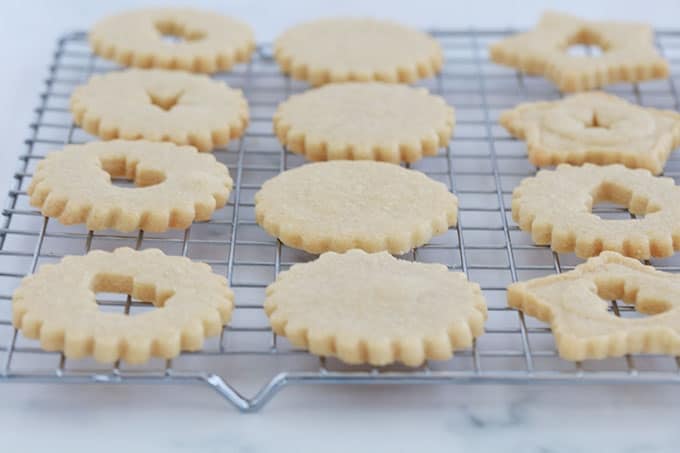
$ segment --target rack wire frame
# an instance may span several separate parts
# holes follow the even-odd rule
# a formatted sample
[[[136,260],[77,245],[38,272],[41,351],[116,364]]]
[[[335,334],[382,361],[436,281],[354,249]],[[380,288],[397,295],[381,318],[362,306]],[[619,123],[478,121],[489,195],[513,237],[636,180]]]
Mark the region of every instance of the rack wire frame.
[[[260,230],[254,221],[252,196],[265,180],[304,161],[280,146],[271,130],[271,118],[278,103],[308,86],[280,75],[268,45],[259,46],[251,62],[215,77],[243,90],[251,108],[251,124],[244,137],[224,149],[215,150],[216,157],[229,166],[236,185],[229,202],[211,221],[194,225],[186,230],[157,234],[86,231],[82,226],[61,226],[29,206],[26,191],[35,164],[50,150],[95,139],[73,124],[68,107],[70,92],[93,74],[118,68],[90,53],[85,32],[70,33],[59,39],[26,145],[18,164],[0,224],[0,382],[141,384],[206,384],[241,411],[256,411],[288,384],[648,383],[663,384],[680,383],[680,360],[673,357],[637,355],[599,361],[568,363],[558,357],[549,327],[505,306],[505,287],[511,282],[572,269],[580,261],[572,255],[561,255],[537,245],[511,221],[509,201],[514,185],[537,170],[527,162],[524,143],[513,139],[496,123],[499,112],[525,101],[559,98],[560,94],[549,82],[489,63],[486,50],[488,44],[517,30],[470,30],[433,30],[444,50],[446,63],[440,75],[419,84],[440,95],[457,109],[456,137],[438,154],[411,166],[446,184],[460,199],[459,223],[455,228],[405,256],[412,260],[441,262],[479,282],[490,306],[486,332],[469,350],[459,351],[450,361],[425,363],[421,368],[349,366],[330,358],[318,358],[295,348],[271,332],[262,311],[263,290],[280,271],[297,262],[312,260],[313,256],[286,247]],[[24,276],[34,272],[41,263],[57,261],[66,254],[81,254],[95,248],[110,250],[125,245],[141,248],[157,247],[169,253],[207,262],[226,276],[237,297],[234,318],[217,339],[207,342],[203,350],[138,368],[119,363],[106,367],[88,360],[67,360],[63,354],[43,351],[36,342],[23,338],[11,324],[11,294]],[[616,85],[606,89],[639,104],[680,110],[677,77],[662,81]],[[225,374],[235,367],[243,367],[247,374],[263,363],[275,363],[272,374],[260,373],[264,383],[249,396]],[[671,63],[671,73],[680,73],[680,31],[658,31],[657,46]],[[103,295],[98,301],[102,310],[120,310],[131,315],[150,306],[121,295]],[[627,218],[628,210],[612,205],[597,206],[593,211],[606,218]],[[610,310],[613,316],[637,316],[634,307],[612,300]],[[680,272],[680,259],[651,260],[658,269]],[[680,178],[680,158],[670,158],[664,175]]]

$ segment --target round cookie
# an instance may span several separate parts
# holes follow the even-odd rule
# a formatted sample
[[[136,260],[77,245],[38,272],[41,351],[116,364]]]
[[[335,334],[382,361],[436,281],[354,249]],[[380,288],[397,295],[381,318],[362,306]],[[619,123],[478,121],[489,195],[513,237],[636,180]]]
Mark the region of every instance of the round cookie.
[[[118,248],[114,252],[92,251],[84,256],[67,256],[60,263],[42,265],[38,272],[23,279],[12,297],[13,325],[29,338],[39,339],[42,348],[49,351],[63,351],[66,357],[76,359],[91,355],[99,362],[108,363],[121,359],[131,363],[144,363],[152,356],[169,359],[178,355],[183,350],[195,351],[201,349],[205,337],[218,335],[230,318],[233,307],[233,294],[224,277],[213,273],[209,265],[190,261],[186,257],[167,256],[157,249],[138,251],[128,248]],[[152,303],[157,309],[128,316],[122,313],[105,312],[97,309],[96,292],[126,293],[139,300]]]
[[[291,151],[302,154],[311,160],[352,159],[375,160],[394,162],[406,161],[413,162],[427,155],[435,155],[439,148],[447,145],[453,132],[455,121],[454,111],[441,97],[428,94],[427,90],[379,82],[351,83],[332,84],[294,95],[280,104],[273,118],[274,131],[283,145]]]
[[[386,163],[366,161],[332,161],[309,164],[284,172],[265,182],[255,196],[255,214],[257,223],[288,246],[314,253],[330,251],[342,252],[355,248],[373,252],[386,250],[395,254],[402,254],[429,241],[433,236],[444,232],[457,221],[457,198],[442,184],[417,171]]]
[[[632,170],[620,165],[599,166],[587,164],[579,168],[562,164],[554,171],[542,170],[535,176],[524,179],[513,191],[512,202],[512,217],[522,230],[530,232],[535,243],[542,245],[550,244],[554,251],[562,253],[573,252],[581,258],[595,256],[604,250],[614,251],[624,255],[640,259],[671,256],[680,246],[680,187],[676,186],[672,178],[655,177],[644,169]],[[645,217],[632,219],[604,219],[592,213],[592,208],[598,201],[609,201],[623,205],[633,214]]]
[[[39,162],[27,191],[31,205],[40,208],[43,215],[56,218],[65,225],[84,223],[90,231],[111,228],[123,231],[140,229],[159,233],[170,228],[188,228],[194,220],[209,220],[215,210],[225,205],[233,184],[227,167],[216,161],[213,155],[198,153],[195,148],[167,143],[116,140],[108,142],[93,142],[82,145],[68,145],[61,151],[50,153]],[[112,178],[122,178],[135,181],[136,188],[119,187],[112,184]]]
[[[396,259],[386,252],[371,254],[358,250],[352,250],[344,254],[326,253],[313,262],[293,265],[288,271],[279,274],[276,281],[267,288],[264,306],[274,332],[288,338],[293,345],[308,349],[315,355],[334,356],[350,364],[368,363],[379,367],[397,361],[410,366],[419,366],[427,359],[450,359],[454,350],[470,347],[474,338],[482,334],[486,317],[486,304],[478,284],[467,281],[463,273],[448,271],[445,265],[419,263]]]
[[[579,361],[590,359],[600,359],[638,353],[680,355],[680,277],[676,274],[662,272],[614,252],[604,252],[568,272],[511,284],[507,290],[508,305],[550,324],[560,356],[566,360]],[[611,300],[622,300],[635,306],[636,311],[650,316],[637,318],[618,317],[607,310]]]
[[[441,48],[437,41],[428,35],[414,29],[395,23],[370,19],[348,18],[329,18],[301,24],[287,30],[274,43],[274,56],[282,71],[296,79],[305,80],[314,85],[335,82],[379,80],[392,83],[396,82],[411,83],[419,79],[431,76],[440,71],[443,63],[443,56]]]
[[[207,73],[229,70],[235,63],[247,61],[255,48],[254,35],[250,26],[232,18],[209,11],[181,8],[155,8],[130,11],[108,17],[95,24],[89,33],[89,40],[94,53],[125,66],[165,68]],[[164,35],[171,35],[179,38],[179,43],[163,39]]]
[[[93,76],[86,84],[77,87],[70,98],[70,106],[76,124],[89,133],[107,140],[118,138],[133,140],[169,141],[181,145],[193,145],[201,151],[208,151],[227,144],[230,139],[236,139],[243,134],[248,123],[248,104],[241,91],[229,87],[223,82],[211,79],[207,76],[159,69],[143,70],[132,69]]]
[[[587,162],[601,164],[620,163],[630,168],[645,168],[656,174],[662,173],[665,163],[673,149],[680,145],[680,112],[641,107],[616,96],[601,92],[589,92],[569,96],[559,100],[524,103],[501,114],[500,122],[513,136],[526,140],[529,160],[536,166],[546,166],[567,163],[578,165]]]

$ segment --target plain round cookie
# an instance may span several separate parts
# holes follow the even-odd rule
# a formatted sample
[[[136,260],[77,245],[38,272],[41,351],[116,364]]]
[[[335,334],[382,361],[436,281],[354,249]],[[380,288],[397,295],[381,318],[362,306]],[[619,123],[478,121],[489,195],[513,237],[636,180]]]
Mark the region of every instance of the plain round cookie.
[[[233,309],[233,294],[224,277],[213,273],[209,265],[191,261],[186,257],[168,256],[156,248],[138,251],[128,248],[118,248],[114,252],[92,251],[84,256],[67,256],[57,264],[45,264],[34,274],[24,278],[12,296],[13,325],[26,337],[39,340],[42,348],[49,351],[63,351],[67,358],[76,359],[92,355],[98,362],[109,363],[121,359],[131,363],[144,363],[152,357],[173,358],[183,351],[200,350],[206,336],[218,335],[229,320]],[[154,310],[127,316],[123,313],[105,312],[99,309],[96,300],[96,292],[127,293],[136,299],[154,304]]]
[[[122,231],[142,230],[161,233],[169,228],[188,228],[194,220],[209,220],[215,210],[225,205],[233,184],[228,169],[211,154],[200,153],[193,147],[143,141],[128,141],[116,140],[108,142],[93,142],[81,145],[68,145],[61,151],[52,152],[39,162],[27,191],[32,206],[38,207],[43,215],[56,218],[65,225],[84,223],[90,231],[112,228]],[[133,180],[137,188],[118,187],[112,184],[112,178]]]
[[[370,19],[348,18],[329,18],[301,24],[287,30],[274,43],[274,56],[282,71],[296,79],[305,80],[314,85],[335,82],[379,80],[377,81],[411,83],[419,79],[429,77],[440,71],[443,63],[443,56],[441,48],[437,41],[430,36],[417,30],[395,23]]]
[[[198,74],[158,69],[142,70],[132,69],[93,76],[87,83],[76,88],[70,98],[70,107],[76,124],[89,133],[107,140],[118,138],[132,140],[170,141],[179,145],[193,145],[201,151],[209,151],[241,136],[247,127],[249,115],[247,101],[240,90],[233,89],[223,82]]]
[[[154,8],[126,12],[105,18],[93,26],[89,33],[89,40],[94,53],[123,65],[145,68],[153,68],[178,69],[195,72],[211,73],[229,70],[235,63],[248,61],[255,47],[254,35],[250,26],[238,20],[209,11],[181,8]],[[163,39],[163,35],[173,35],[180,38],[181,42],[172,42]]]
[[[567,163],[578,165],[588,162],[599,164],[621,163],[630,168],[644,168],[655,174],[661,173],[670,154],[680,143],[680,113],[670,110],[662,110],[638,106],[622,98],[602,92],[590,92],[568,96],[560,100],[523,103],[501,114],[500,123],[514,136],[526,141],[529,160],[538,167]]]
[[[621,165],[597,166],[588,163],[580,168],[562,164],[555,171],[541,170],[535,176],[524,179],[513,191],[512,202],[512,217],[522,230],[530,232],[535,243],[542,245],[550,245],[554,251],[562,253],[574,252],[578,257],[585,258],[598,255],[604,250],[613,251],[639,259],[670,256],[680,248],[680,187],[676,186],[672,178],[656,177],[644,169],[631,170]],[[592,207],[600,201],[609,201],[626,206],[631,214],[644,217],[632,219],[604,219],[592,213]]]
[[[402,85],[377,82],[351,83],[331,84],[299,94],[294,95],[279,105],[273,119],[274,131],[282,144],[290,151],[302,154],[311,160],[354,159],[389,161],[396,163],[402,161],[412,162],[428,155],[435,155],[440,148],[447,145],[452,135],[455,123],[454,110],[441,97],[432,95],[425,90]]]
[[[309,164],[284,172],[265,182],[255,196],[255,214],[257,223],[271,235],[277,237],[286,245],[313,253],[320,253],[328,251],[342,252],[355,248],[373,252],[386,250],[395,254],[402,254],[429,241],[433,236],[444,232],[457,221],[458,199],[442,183],[432,180],[423,173],[387,163],[367,161],[332,161]]]
[[[264,307],[274,332],[287,338],[293,345],[308,349],[311,353],[322,356],[334,356],[350,364],[368,363],[377,367],[399,361],[410,366],[418,366],[428,359],[444,360],[450,358],[455,350],[470,347],[474,339],[483,333],[487,311],[485,301],[478,284],[468,281],[463,273],[449,271],[445,265],[419,263],[396,259],[386,252],[371,254],[358,250],[352,250],[344,254],[326,253],[313,262],[292,265],[288,271],[279,274],[276,281],[267,288]]]
[[[638,353],[680,355],[680,278],[677,274],[662,272],[614,252],[605,252],[577,266],[573,271],[512,284],[507,291],[508,305],[550,324],[560,356],[567,360],[577,361],[615,357]],[[611,300],[620,300],[634,305],[636,311],[650,316],[636,318],[619,317],[608,311]]]

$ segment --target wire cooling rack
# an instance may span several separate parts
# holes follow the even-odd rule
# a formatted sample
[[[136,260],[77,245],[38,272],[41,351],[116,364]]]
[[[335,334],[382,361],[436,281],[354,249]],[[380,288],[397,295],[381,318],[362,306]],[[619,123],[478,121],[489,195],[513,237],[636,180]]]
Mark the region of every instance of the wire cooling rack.
[[[560,94],[543,78],[529,77],[488,61],[487,45],[515,30],[433,31],[444,48],[446,63],[440,76],[420,83],[455,106],[457,119],[455,138],[439,155],[426,158],[411,166],[446,184],[460,197],[459,225],[405,257],[425,262],[440,262],[480,283],[490,308],[486,331],[470,350],[460,351],[450,361],[430,362],[417,370],[398,366],[378,368],[345,365],[334,359],[318,358],[295,348],[271,332],[262,308],[264,289],[281,269],[316,257],[286,247],[267,235],[254,223],[253,196],[263,182],[286,169],[303,164],[301,157],[284,151],[272,133],[271,118],[278,103],[307,86],[280,75],[269,46],[260,46],[251,62],[217,77],[244,91],[250,103],[251,123],[245,136],[225,149],[214,151],[218,159],[228,165],[236,184],[229,203],[210,222],[194,224],[189,230],[155,234],[86,231],[82,226],[64,226],[31,208],[25,191],[37,162],[48,152],[68,144],[96,140],[74,125],[67,104],[72,88],[84,82],[94,73],[114,70],[116,66],[90,54],[85,32],[73,33],[60,38],[26,145],[19,162],[0,224],[0,382],[87,383],[207,384],[243,412],[260,409],[277,391],[288,384],[563,383],[592,382],[621,383],[680,383],[680,363],[676,358],[646,355],[579,363],[564,362],[557,355],[549,327],[505,306],[505,288],[511,282],[566,271],[581,262],[572,255],[559,255],[536,245],[510,219],[511,190],[524,178],[537,171],[527,161],[524,143],[513,139],[497,124],[498,113],[523,101],[559,98]],[[62,354],[42,351],[37,342],[22,337],[11,325],[11,293],[22,277],[35,271],[43,263],[59,261],[66,254],[82,254],[91,249],[111,250],[121,246],[141,248],[157,247],[169,254],[182,255],[211,264],[215,272],[226,275],[237,296],[233,319],[218,338],[208,339],[203,350],[166,361],[155,359],[141,367],[121,363],[105,366],[90,360],[66,360]],[[676,78],[645,83],[615,85],[607,90],[646,106],[680,109]],[[132,316],[153,307],[120,294],[98,294],[99,309],[125,312]],[[680,74],[680,31],[665,31],[657,33],[658,46],[671,63],[673,73]],[[627,218],[627,210],[613,205],[599,205],[594,210],[604,218]],[[633,307],[612,300],[611,316],[640,316]],[[680,272],[680,259],[651,260],[658,269]],[[671,157],[665,175],[680,178],[680,158]],[[575,52],[590,52],[594,49],[578,48]]]

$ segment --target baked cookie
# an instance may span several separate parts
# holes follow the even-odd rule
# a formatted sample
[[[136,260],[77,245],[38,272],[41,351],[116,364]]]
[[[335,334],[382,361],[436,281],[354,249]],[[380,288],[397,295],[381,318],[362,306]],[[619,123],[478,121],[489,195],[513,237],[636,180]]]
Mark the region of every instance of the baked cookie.
[[[655,177],[645,169],[632,170],[620,165],[599,166],[587,164],[579,168],[562,164],[554,171],[542,170],[535,176],[524,179],[513,191],[512,202],[512,217],[522,230],[530,232],[535,243],[542,245],[549,244],[554,251],[562,253],[574,251],[577,256],[584,258],[597,255],[604,250],[615,251],[634,258],[667,257],[680,248],[680,189],[671,178]],[[610,201],[625,206],[632,214],[645,217],[626,219],[603,219],[591,212],[593,206],[601,201]]]
[[[122,65],[148,68],[152,67],[210,73],[229,70],[233,64],[248,61],[255,47],[254,35],[250,26],[232,18],[209,11],[181,8],[154,8],[130,11],[105,18],[96,24],[89,32],[90,45],[95,53],[105,58],[113,60]],[[165,34],[178,37],[177,43],[162,39]]]
[[[201,151],[208,151],[228,143],[230,139],[236,139],[243,134],[248,123],[248,104],[241,91],[230,88],[223,82],[201,75],[159,69],[145,70],[132,69],[93,76],[85,85],[78,86],[71,95],[70,106],[76,123],[89,133],[107,140],[118,138],[133,140],[169,141],[181,145],[193,145]]]
[[[680,145],[680,114],[674,111],[640,107],[621,98],[601,92],[591,92],[568,96],[561,100],[524,103],[501,114],[500,122],[513,136],[526,140],[529,160],[538,167],[568,163],[578,165],[588,162],[600,164],[620,163],[630,168],[645,168],[656,174],[662,173],[665,163],[673,149]]]
[[[282,71],[296,79],[308,81],[314,86],[330,82],[363,81],[377,80],[392,83],[396,82],[411,83],[419,79],[432,76],[441,70],[443,62],[443,54],[440,46],[435,39],[426,34],[411,28],[395,23],[370,19],[348,18],[329,18],[301,24],[286,31],[274,42],[274,56]]]
[[[159,233],[170,228],[188,228],[194,220],[209,220],[215,210],[224,206],[228,199],[232,184],[227,167],[216,161],[213,155],[198,153],[194,147],[144,141],[128,141],[116,140],[108,142],[93,142],[82,145],[68,145],[61,151],[49,153],[37,166],[27,191],[31,205],[40,209],[43,215],[56,218],[65,225],[84,223],[90,231],[111,228],[123,231],[140,229]],[[112,178],[133,180],[137,188],[119,187],[112,184]]]
[[[536,27],[531,31],[514,35],[493,44],[489,49],[490,57],[496,63],[514,67],[525,73],[536,75],[543,75],[555,83],[560,90],[565,92],[584,91],[619,82],[636,82],[652,79],[668,78],[670,65],[660,56],[654,45],[654,31],[649,25],[629,22],[604,22],[588,21],[566,14],[551,11],[544,13]],[[568,54],[566,49],[576,44],[600,46],[603,54],[595,56],[581,56]]]
[[[218,335],[230,318],[233,307],[233,294],[224,277],[213,273],[209,265],[190,261],[186,257],[167,256],[157,249],[138,251],[128,248],[118,248],[114,252],[92,251],[84,256],[67,256],[59,264],[43,264],[37,273],[26,277],[14,293],[12,301],[13,324],[26,338],[39,339],[42,348],[49,351],[63,351],[67,358],[76,359],[92,355],[99,362],[108,363],[121,359],[131,363],[144,363],[152,357],[173,358],[183,350],[193,351],[201,349],[205,337]],[[151,303],[157,309],[133,315],[100,311],[95,298],[97,292],[127,293],[136,299]]]
[[[508,305],[550,324],[561,357],[567,360],[577,361],[622,356],[626,354],[644,353],[680,355],[680,276],[659,271],[638,261],[613,252],[603,252],[600,256],[590,259],[569,272],[517,283],[509,286],[507,293]],[[635,319],[618,317],[607,311],[608,300],[621,300],[634,305],[637,311],[651,316]]]
[[[431,179],[421,172],[386,163],[366,161],[331,161],[309,164],[284,172],[265,182],[255,196],[255,214],[257,223],[273,236],[277,237],[286,245],[316,254],[328,251],[343,252],[356,247],[373,253],[385,250],[395,254],[402,254],[429,241],[433,236],[444,232],[457,221],[457,198],[442,184]]]
[[[405,161],[413,162],[427,155],[435,155],[439,148],[447,145],[453,132],[455,121],[454,111],[441,97],[428,94],[426,90],[401,85],[378,82],[331,84],[299,94],[293,95],[279,106],[273,118],[274,131],[283,145],[291,151],[302,154],[312,160],[351,159],[376,160],[395,162]]]
[[[450,271],[442,264],[426,264],[396,259],[386,252],[371,254],[358,250],[352,250],[344,254],[326,253],[313,262],[293,265],[288,271],[279,274],[276,281],[267,288],[264,306],[274,332],[288,338],[293,345],[308,349],[316,355],[337,357],[350,364],[368,363],[377,367],[399,361],[410,366],[419,366],[427,359],[450,359],[453,351],[471,346],[474,338],[482,334],[487,312],[485,301],[478,284],[468,281],[463,273]]]

